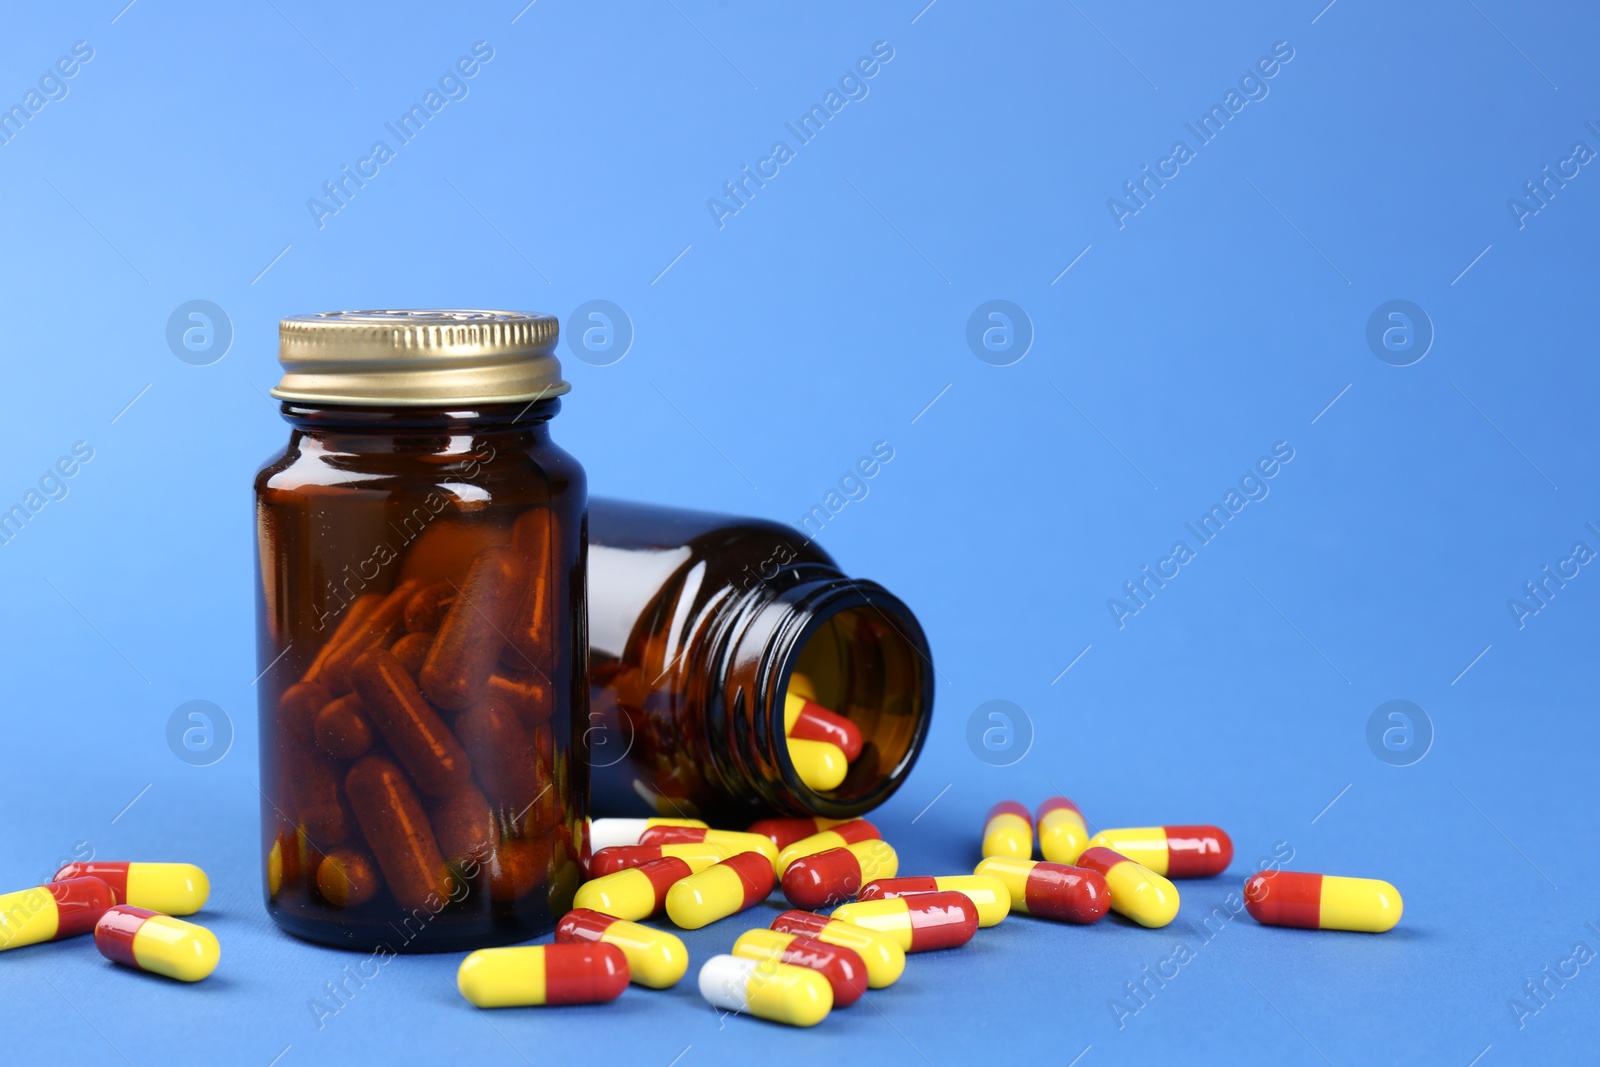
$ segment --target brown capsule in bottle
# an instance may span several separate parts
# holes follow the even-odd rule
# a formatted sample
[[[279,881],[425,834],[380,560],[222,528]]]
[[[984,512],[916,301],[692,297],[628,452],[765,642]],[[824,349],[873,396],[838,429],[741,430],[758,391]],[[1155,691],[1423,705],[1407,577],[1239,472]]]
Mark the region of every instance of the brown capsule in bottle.
[[[476,766],[476,776],[493,804],[519,811],[533,800],[542,784],[538,772],[538,753],[532,736],[513,711],[492,698],[484,701],[455,718],[456,734],[464,747],[479,754]]]
[[[278,704],[278,722],[284,735],[296,743],[305,744],[311,742],[314,736],[314,725],[317,715],[333,699],[326,687],[319,683],[302,681],[289,686],[280,696]]]
[[[536,839],[507,839],[500,844],[489,857],[486,866],[488,889],[491,900],[502,903],[510,903],[525,897],[545,881],[550,861],[551,850],[548,841]]]
[[[446,797],[465,787],[473,770],[466,752],[392,653],[385,649],[372,649],[363,654],[351,668],[351,678],[372,720],[418,788],[433,796]]]
[[[371,857],[358,850],[346,847],[337,849],[324,856],[317,869],[316,879],[319,893],[325,901],[336,907],[358,906],[370,902],[376,895],[380,884],[378,871]]]
[[[407,602],[404,612],[405,629],[412,634],[432,634],[436,633],[455,597],[455,588],[449,581],[437,581],[418,589]]]
[[[352,687],[351,672],[354,662],[372,648],[385,648],[405,632],[403,617],[406,604],[421,584],[413,580],[400,583],[374,610],[363,625],[330,656],[323,673],[326,684],[331,692],[338,695],[349,692]]]
[[[365,754],[372,746],[374,739],[373,732],[359,694],[351,693],[329,702],[317,715],[314,728],[317,745],[326,753],[338,759],[349,760]]]
[[[447,870],[420,799],[398,766],[381,755],[366,755],[355,763],[346,777],[345,788],[366,841],[396,902],[404,909],[427,908],[430,897],[445,898],[449,889]]]
[[[294,786],[296,814],[310,845],[323,853],[351,838],[352,828],[350,815],[340,791],[340,766],[333,760],[312,749],[292,751],[289,774]]]
[[[449,711],[465,711],[481,700],[505,640],[504,630],[522,592],[525,569],[516,555],[501,547],[484,552],[475,558],[440,628],[420,676],[421,687],[432,702]]]
[[[345,611],[336,626],[323,642],[311,666],[304,675],[304,682],[319,682],[329,660],[342,644],[351,638],[363,625],[384,598],[384,594],[370,593],[357,598]]]
[[[418,678],[432,644],[433,634],[417,632],[409,634],[394,643],[390,650],[406,671],[414,680]]]
[[[503,667],[489,678],[487,690],[488,699],[497,701],[513,709],[524,725],[533,728],[549,720],[553,709],[553,689],[548,680],[534,673],[513,672]]]
[[[533,508],[521,514],[514,522],[512,532],[512,550],[520,560],[531,561],[526,585],[506,627],[508,643],[501,653],[501,662],[513,670],[536,672],[547,677],[553,661],[551,642],[554,622],[551,618],[553,529],[555,518],[549,508]]]
[[[425,584],[441,581],[459,582],[463,560],[469,560],[490,549],[507,546],[510,542],[510,531],[503,522],[468,521],[435,516],[409,544],[401,564],[400,575],[401,579],[416,579]]]
[[[476,785],[469,783],[463,790],[450,797],[434,802],[431,806],[434,835],[442,854],[448,862],[459,863],[471,858],[482,860],[490,852],[497,834],[494,810],[489,801]]]

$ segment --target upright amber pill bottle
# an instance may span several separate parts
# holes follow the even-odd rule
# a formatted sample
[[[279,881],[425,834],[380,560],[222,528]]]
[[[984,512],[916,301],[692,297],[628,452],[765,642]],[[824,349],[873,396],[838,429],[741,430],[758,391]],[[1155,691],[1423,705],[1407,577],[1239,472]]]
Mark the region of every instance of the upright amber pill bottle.
[[[908,607],[879,584],[845,575],[826,552],[797,531],[777,523],[596,498],[590,506],[589,604],[591,701],[583,742],[590,760],[594,814],[689,816],[736,828],[768,815],[851,818],[876,808],[902,784],[928,734],[935,676],[925,633]],[[821,705],[855,723],[864,743],[837,787],[817,790],[801,779],[786,739],[786,696],[800,685]]]
[[[312,941],[357,949],[394,952],[460,950],[526,940],[551,930],[577,888],[586,814],[587,763],[574,748],[586,717],[585,541],[586,479],[580,464],[552,442],[548,425],[568,387],[556,358],[557,320],[549,316],[493,311],[345,311],[284,319],[280,329],[281,380],[274,392],[292,429],[287,449],[262,467],[255,479],[263,868],[268,911],[281,928]]]

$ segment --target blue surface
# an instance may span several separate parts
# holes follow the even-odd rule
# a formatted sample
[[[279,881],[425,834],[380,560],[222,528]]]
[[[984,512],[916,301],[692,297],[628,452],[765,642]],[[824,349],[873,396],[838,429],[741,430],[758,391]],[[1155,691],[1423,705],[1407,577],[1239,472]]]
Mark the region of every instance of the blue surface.
[[[1592,1060],[1600,1028],[1600,964],[1565,962],[1600,950],[1594,639],[1600,579],[1583,566],[1521,623],[1508,602],[1581,541],[1599,551],[1592,319],[1600,174],[1572,159],[1574,141],[1600,151],[1594,8],[1481,0],[1407,4],[1003,5],[947,0],[793,8],[656,0],[605,10],[554,0],[349,9],[289,0],[214,6],[115,1],[9,10],[0,40],[0,100],[17,101],[80,40],[94,50],[0,149],[7,359],[0,497],[9,507],[80,440],[94,452],[0,551],[6,657],[0,883],[23,888],[76,854],[193,859],[211,871],[222,968],[192,989],[114,969],[84,939],[0,957],[9,1060],[185,1063],[558,1062],[603,1048],[632,1063],[685,1066],[798,1056],[953,1065],[1008,1048],[1051,1062],[1499,1063]],[[799,521],[878,440],[895,458],[820,534],[845,567],[890,586],[918,610],[938,654],[938,713],[925,758],[880,819],[912,873],[969,869],[986,806],[1068,792],[1098,826],[1215,820],[1239,846],[1227,878],[1185,884],[1180,923],[1156,933],[1113,920],[1082,930],[1013,918],[961,951],[915,959],[903,982],[805,1034],[713,1013],[687,983],[600,1009],[475,1013],[453,990],[454,956],[392,961],[319,1027],[309,1003],[360,959],[294,942],[268,924],[258,897],[249,479],[288,432],[269,399],[280,315],[346,307],[473,305],[570,312],[594,298],[624,307],[636,333],[630,352],[608,367],[563,355],[574,388],[554,433],[587,466],[595,492]],[[1294,868],[1389,878],[1406,896],[1403,925],[1383,937],[1268,930],[1244,916],[1192,931],[1260,862],[1288,849]],[[479,40],[494,57],[320,229],[307,204]],[[193,767],[168,749],[167,722],[190,699],[222,707],[236,734],[220,761]],[[220,305],[234,334],[224,359],[192,366],[168,348],[168,317],[193,298]],[[1024,359],[968,348],[968,316],[994,298],[1021,306],[1035,334]],[[1294,454],[1208,545],[1185,531],[1280,441]],[[809,144],[785,130],[879,42],[894,51]],[[1391,299],[1421,306],[1435,335],[1424,359],[1413,349],[1369,348],[1368,317]],[[1391,699],[1423,708],[1432,746],[1393,750],[1368,746],[1368,718]],[[1182,539],[1195,555],[1119,628],[1108,601]],[[781,138],[794,154],[736,214],[706,204]],[[1024,708],[1009,751],[968,747],[968,717],[997,698]],[[1187,130],[1280,43],[1293,57],[1240,89],[1239,110],[1208,144]],[[1146,202],[1106,203],[1183,138],[1193,154]],[[1183,941],[1193,957],[1143,1001],[1111,1006]],[[1571,175],[1546,201],[1507,205],[1547,164]],[[744,918],[687,937],[696,958],[730,944]]]

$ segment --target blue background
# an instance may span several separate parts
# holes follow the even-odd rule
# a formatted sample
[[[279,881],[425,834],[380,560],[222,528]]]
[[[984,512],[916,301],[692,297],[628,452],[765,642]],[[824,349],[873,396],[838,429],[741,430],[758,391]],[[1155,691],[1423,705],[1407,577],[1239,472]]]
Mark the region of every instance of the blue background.
[[[85,940],[21,949],[0,959],[9,1054],[27,1059],[296,1065],[430,1057],[544,1063],[601,1052],[662,1067],[804,1054],[946,1065],[1006,1051],[1086,1066],[1157,1058],[1470,1064],[1593,1059],[1600,1028],[1600,963],[1514,1011],[1526,982],[1599,941],[1594,634],[1600,583],[1585,567],[1520,627],[1507,602],[1580,541],[1599,550],[1592,315],[1600,176],[1585,166],[1520,226],[1507,202],[1600,124],[1591,6],[1460,2],[1002,5],[950,0],[774,7],[682,0],[340,6],[281,0],[215,5],[114,1],[9,9],[0,41],[0,102],[16,102],[80,39],[94,56],[0,151],[7,326],[0,503],[18,502],[77,440],[95,454],[0,552],[6,664],[0,883],[22,889],[78,854],[196,860],[211,872],[223,965],[210,981],[187,988],[114,968]],[[689,982],[602,1008],[476,1013],[454,992],[455,955],[393,961],[320,1028],[307,1002],[357,958],[295,942],[268,924],[259,899],[249,480],[288,433],[270,399],[279,316],[334,308],[452,306],[571,311],[594,298],[625,308],[636,337],[622,360],[600,367],[562,351],[573,390],[553,428],[603,493],[798,522],[878,440],[896,455],[819,538],[847,569],[888,585],[918,610],[938,655],[938,709],[929,747],[902,792],[876,816],[912,873],[969,870],[990,803],[1071,794],[1096,826],[1216,821],[1232,832],[1239,856],[1226,878],[1183,884],[1183,917],[1167,931],[1009,920],[961,951],[914,959],[904,981],[804,1034],[708,1011]],[[1189,928],[1285,848],[1297,869],[1389,878],[1406,897],[1403,925],[1381,937],[1265,929],[1241,914],[1208,941]],[[495,53],[454,100],[319,229],[306,205],[480,39]],[[1121,629],[1106,605],[1280,441],[1295,457]],[[720,229],[706,201],[757,159],[881,40],[894,58]],[[1280,40],[1294,52],[1256,99],[1119,228],[1107,201],[1159,159]],[[1367,345],[1368,317],[1392,298],[1419,304],[1436,335],[1424,359],[1397,368]],[[222,707],[235,735],[220,761],[192,767],[168,749],[167,719],[190,699]],[[992,298],[1020,305],[1035,337],[1020,361],[995,367],[967,345],[968,316]],[[219,304],[234,334],[225,357],[193,366],[167,345],[167,319],[192,298]],[[1415,702],[1410,750],[1368,746],[1368,717],[1396,698]],[[1110,1006],[1182,941],[1194,957],[1130,1015]],[[1022,708],[996,750],[968,744],[969,717],[997,698]],[[698,961],[767,912],[687,937]]]

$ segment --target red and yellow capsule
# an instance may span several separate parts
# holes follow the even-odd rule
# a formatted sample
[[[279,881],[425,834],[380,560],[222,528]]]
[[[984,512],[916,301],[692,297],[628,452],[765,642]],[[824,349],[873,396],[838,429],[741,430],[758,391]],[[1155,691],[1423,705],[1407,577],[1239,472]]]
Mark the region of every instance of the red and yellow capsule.
[[[851,720],[791,690],[785,697],[785,733],[789,738],[830,743],[840,750],[847,761],[853,761],[859,756],[863,746],[862,732]]]
[[[620,948],[626,957],[632,982],[655,989],[666,989],[676,984],[686,972],[690,957],[682,941],[673,934],[592,910],[579,908],[567,913],[556,927],[555,938],[556,943],[602,942]]]
[[[220,959],[220,946],[214,934],[202,926],[131,905],[117,905],[107,910],[94,927],[95,945],[102,955],[116,963],[187,982],[201,981],[214,971]]]
[[[985,858],[999,856],[1030,859],[1033,851],[1033,825],[1030,814],[1026,808],[1014,801],[1001,801],[993,806],[986,817],[982,841],[982,854]]]
[[[1246,908],[1258,922],[1268,925],[1315,929],[1381,933],[1392,929],[1400,920],[1403,910],[1403,900],[1393,885],[1384,880],[1323,875],[1305,872],[1263,871],[1250,878],[1245,885]]]
[[[853,898],[865,883],[881,878],[893,878],[898,871],[898,856],[886,841],[872,839],[800,857],[787,866],[782,877],[782,886],[786,898],[799,909],[812,910],[832,906]]]
[[[869,988],[885,988],[895,983],[903,973],[905,966],[905,952],[895,940],[861,926],[805,911],[791,910],[778,915],[770,925],[771,930],[806,937],[854,951],[864,961]]]
[[[918,952],[962,946],[970,941],[978,928],[978,912],[971,900],[960,892],[938,892],[904,897],[851,903],[840,906],[832,914],[835,919],[855,924],[892,938],[905,952]]]
[[[101,917],[115,902],[111,888],[97,878],[82,877],[55,881],[29,889],[0,895],[0,951],[89,933]]]
[[[604,943],[565,943],[542,946],[522,946],[476,950],[461,962],[456,983],[463,997],[478,1008],[581,1004],[611,1001],[621,995],[631,979],[626,954],[615,945]]]
[[[777,869],[780,875],[796,860],[802,857],[864,841],[881,839],[881,834],[873,824],[863,819],[855,819],[840,823],[794,842],[781,850],[778,860]]]
[[[1139,924],[1149,928],[1163,927],[1174,921],[1179,907],[1179,895],[1175,886],[1163,876],[1108,848],[1096,846],[1085,850],[1079,857],[1078,866],[1097,872],[1104,878],[1108,889],[1111,909]]]
[[[660,826],[647,829],[640,839],[640,845],[679,843],[707,843],[723,847],[729,855],[752,851],[761,853],[773,864],[775,872],[779,854],[777,846],[765,835],[746,832],[675,826]]]
[[[761,853],[744,852],[713,865],[676,883],[668,891],[665,905],[668,916],[674,924],[685,929],[697,929],[746,909],[766,899],[776,884],[772,866]]]
[[[52,882],[81,877],[96,877],[111,888],[115,904],[128,904],[171,915],[189,915],[199,911],[207,901],[210,887],[207,875],[196,865],[184,863],[117,862],[90,861],[69,863],[55,873]]]
[[[1088,845],[1089,833],[1080,809],[1071,799],[1059,796],[1046,799],[1037,810],[1036,816],[1040,853],[1047,862],[1071,865]]]
[[[842,784],[848,773],[850,763],[842,750],[831,742],[790,737],[786,741],[787,754],[797,776],[806,787],[815,792],[828,792]]]
[[[824,942],[814,938],[766,929],[752,929],[739,936],[730,952],[736,957],[761,960],[774,960],[779,963],[808,968],[822,974],[832,989],[834,1007],[845,1007],[857,1001],[869,986],[864,961],[854,950]]]
[[[747,832],[764,836],[770,839],[780,851],[805,838],[850,821],[817,817],[793,817],[761,820],[747,827]]]
[[[1105,879],[1098,871],[1058,863],[999,857],[982,860],[976,869],[976,874],[990,876],[1003,884],[1009,896],[1012,909],[1018,913],[1080,924],[1094,923],[1104,917],[1110,907],[1109,890]]]
[[[642,836],[648,829],[659,826],[683,826],[704,828],[708,825],[700,820],[689,818],[652,817],[648,818],[605,818],[593,820],[589,823],[588,834],[591,850],[597,852],[607,848],[640,844]]]
[[[1090,847],[1108,848],[1168,878],[1191,878],[1212,877],[1223,873],[1233,858],[1234,849],[1229,835],[1214,825],[1175,825],[1170,826],[1110,829],[1099,832],[1089,842]]]
[[[808,700],[816,700],[817,696],[814,684],[808,676],[796,670],[790,675],[785,692],[796,694]]]
[[[574,907],[594,910],[628,920],[645,919],[659,912],[665,905],[666,895],[675,883],[719,861],[706,856],[689,861],[675,857],[666,857],[590,880],[577,889],[574,899]]]
[[[978,911],[980,927],[992,927],[1001,922],[1009,913],[1012,907],[1012,900],[1006,884],[1000,879],[990,876],[981,868],[973,875],[899,877],[887,877],[871,881],[862,887],[857,897],[861,901],[896,898],[916,894],[949,891],[961,892],[971,900]]]
[[[731,853],[725,848],[709,842],[673,844],[618,846],[608,847],[592,854],[589,865],[589,877],[597,878],[636,867],[666,857],[678,858],[690,863],[708,865],[728,858]]]

